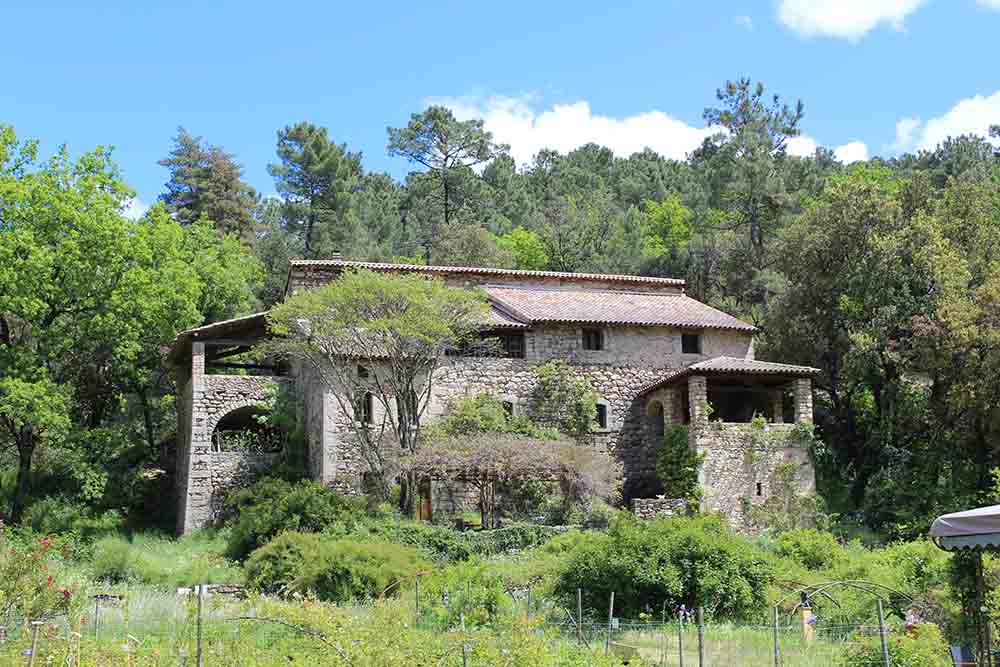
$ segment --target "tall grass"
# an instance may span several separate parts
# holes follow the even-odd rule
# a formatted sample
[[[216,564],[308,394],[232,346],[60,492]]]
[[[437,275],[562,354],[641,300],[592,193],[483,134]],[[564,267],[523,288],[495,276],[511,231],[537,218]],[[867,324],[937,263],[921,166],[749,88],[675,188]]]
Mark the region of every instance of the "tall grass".
[[[222,532],[205,530],[179,539],[172,539],[156,534],[141,534],[131,537],[115,536],[103,538],[95,543],[89,569],[94,580],[109,583],[140,583],[163,587],[181,587],[204,583],[221,584],[242,584],[243,570],[222,555],[226,542],[225,536]]]

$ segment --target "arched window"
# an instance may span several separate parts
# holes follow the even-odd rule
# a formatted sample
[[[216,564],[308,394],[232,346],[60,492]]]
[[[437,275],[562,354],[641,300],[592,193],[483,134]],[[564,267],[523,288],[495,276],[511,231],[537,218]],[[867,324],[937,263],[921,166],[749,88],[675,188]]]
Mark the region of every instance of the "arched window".
[[[251,405],[237,408],[225,414],[218,422],[212,434],[212,452],[276,452],[281,450],[283,445],[283,435],[280,430],[267,423],[267,412],[256,406]]]
[[[647,427],[652,437],[659,438],[663,436],[665,431],[664,418],[664,408],[661,402],[656,400],[652,400],[648,402],[646,411]]]

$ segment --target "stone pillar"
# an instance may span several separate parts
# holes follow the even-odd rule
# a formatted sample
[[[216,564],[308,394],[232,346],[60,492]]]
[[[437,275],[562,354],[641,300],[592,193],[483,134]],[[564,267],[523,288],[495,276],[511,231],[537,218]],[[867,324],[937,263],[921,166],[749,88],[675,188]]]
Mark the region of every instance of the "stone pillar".
[[[795,411],[795,423],[811,422],[813,418],[812,380],[808,378],[800,378],[795,380],[794,387]]]
[[[205,525],[211,517],[211,433],[207,432],[208,412],[204,403],[205,393],[205,343],[196,342],[192,344],[191,367],[191,403],[189,407],[189,420],[184,439],[187,445],[184,449],[188,460],[178,462],[178,468],[185,473],[178,478],[178,497],[180,506],[178,516],[178,533],[186,534]]]
[[[783,423],[784,414],[783,401],[784,391],[780,388],[778,389],[773,389],[769,391],[772,413],[772,419],[773,423],[779,424]]]
[[[664,412],[663,417],[665,430],[671,425],[683,421],[678,413],[677,415],[677,390],[671,386],[662,390],[662,401]]]
[[[690,418],[692,426],[705,424],[708,420],[707,380],[705,376],[691,375],[688,380],[688,387]]]

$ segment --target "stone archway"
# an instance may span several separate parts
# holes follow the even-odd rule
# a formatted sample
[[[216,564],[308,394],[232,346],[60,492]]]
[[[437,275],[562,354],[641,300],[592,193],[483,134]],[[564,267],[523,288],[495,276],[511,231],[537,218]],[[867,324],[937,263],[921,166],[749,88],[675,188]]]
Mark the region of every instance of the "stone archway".
[[[663,404],[658,400],[652,399],[647,402],[646,409],[646,427],[648,432],[651,437],[658,440],[664,436],[665,430],[665,413]]]

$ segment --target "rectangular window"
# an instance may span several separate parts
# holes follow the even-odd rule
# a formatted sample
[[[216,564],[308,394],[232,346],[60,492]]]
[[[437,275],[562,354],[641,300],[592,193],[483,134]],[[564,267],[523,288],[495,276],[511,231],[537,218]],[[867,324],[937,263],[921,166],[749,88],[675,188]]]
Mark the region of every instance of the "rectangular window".
[[[701,354],[701,337],[697,334],[682,334],[682,352],[685,354]]]
[[[596,415],[598,427],[602,429],[608,429],[608,410],[606,405],[602,404],[597,404],[597,413]]]
[[[590,351],[598,351],[604,349],[604,342],[603,331],[599,329],[583,329],[583,349]]]
[[[365,424],[372,424],[374,421],[373,409],[374,403],[374,398],[371,392],[366,392],[362,398],[362,402],[361,406],[362,410],[361,418],[361,422]]]
[[[366,366],[359,365],[357,368],[357,374],[358,378],[363,379],[367,379],[369,376],[369,372]]]

